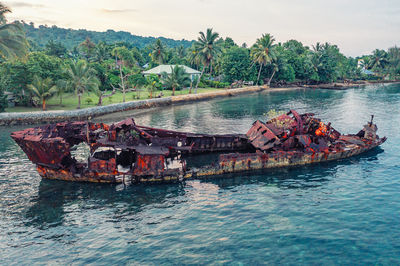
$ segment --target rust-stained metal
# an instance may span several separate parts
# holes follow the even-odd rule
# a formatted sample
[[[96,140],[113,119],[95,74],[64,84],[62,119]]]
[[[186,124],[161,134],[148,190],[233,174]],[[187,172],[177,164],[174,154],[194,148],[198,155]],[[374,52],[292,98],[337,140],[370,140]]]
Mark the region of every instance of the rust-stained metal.
[[[281,115],[266,122],[256,120],[246,135],[238,134],[214,135],[180,132],[137,125],[132,118],[110,125],[90,122],[67,122],[26,129],[12,133],[11,136],[18,144],[37,167],[39,174],[44,178],[77,181],[118,183],[130,180],[135,183],[173,181],[230,173],[241,172],[280,167],[286,167],[335,160],[356,155],[376,147],[386,141],[386,137],[380,138],[376,134],[377,128],[371,119],[358,134],[343,135],[310,113],[300,114],[291,109],[287,114]],[[85,162],[78,161],[71,152],[80,143],[86,143],[90,154]]]

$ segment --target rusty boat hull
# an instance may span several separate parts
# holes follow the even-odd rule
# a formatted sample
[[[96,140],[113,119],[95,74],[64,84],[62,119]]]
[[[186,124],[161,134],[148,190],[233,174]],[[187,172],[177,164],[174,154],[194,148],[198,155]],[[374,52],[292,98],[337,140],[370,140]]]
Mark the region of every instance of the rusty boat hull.
[[[338,160],[355,156],[373,149],[383,143],[382,139],[380,142],[374,143],[365,147],[356,147],[346,151],[330,153],[327,154],[322,152],[313,154],[291,153],[278,153],[267,156],[262,154],[248,153],[236,153],[223,155],[216,166],[210,166],[189,171],[183,175],[179,173],[147,177],[136,178],[129,175],[108,174],[88,171],[82,174],[76,175],[72,172],[67,170],[59,170],[43,166],[38,166],[37,170],[42,178],[68,181],[108,183],[122,183],[130,180],[134,180],[138,183],[156,183],[180,181],[191,179],[197,179],[215,176],[222,176],[228,174],[250,172],[258,170],[265,170],[273,168],[293,167]]]
[[[121,183],[148,183],[171,182],[249,172],[266,169],[298,166],[338,160],[361,154],[377,147],[386,141],[386,137],[380,138],[376,134],[377,128],[371,119],[358,134],[342,135],[330,126],[323,123],[312,114],[300,114],[293,110],[266,122],[256,121],[245,135],[241,134],[212,135],[187,133],[136,125],[132,118],[111,125],[87,122],[68,122],[27,129],[11,133],[13,138],[37,167],[37,171],[42,178],[82,182]],[[83,143],[87,146],[89,154],[87,159],[80,162],[72,155],[73,147]]]

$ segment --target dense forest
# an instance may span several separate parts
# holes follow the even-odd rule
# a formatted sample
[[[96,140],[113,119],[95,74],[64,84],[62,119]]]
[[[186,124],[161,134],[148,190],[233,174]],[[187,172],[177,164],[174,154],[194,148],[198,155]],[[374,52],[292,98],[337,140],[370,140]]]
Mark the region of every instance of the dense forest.
[[[83,42],[86,38],[90,38],[95,43],[104,42],[111,44],[121,42],[129,43],[129,44],[138,48],[143,48],[153,43],[158,38],[152,37],[145,37],[134,35],[128,32],[122,31],[107,30],[106,32],[89,31],[85,29],[81,29],[77,30],[60,28],[54,25],[50,27],[43,25],[35,27],[34,23],[26,23],[22,20],[21,23],[26,33],[26,36],[33,48],[44,48],[49,41],[62,42],[67,49],[71,49]],[[191,46],[192,41],[182,40],[174,40],[169,38],[159,37],[159,39],[169,47],[177,47],[181,45],[186,48]]]
[[[221,38],[218,32],[211,29],[200,32],[196,41],[177,41],[165,38],[141,37],[125,32],[116,32],[112,30],[104,32],[64,29],[56,27],[40,26],[36,28],[32,23],[18,22],[8,23],[4,16],[10,11],[0,3],[0,111],[7,106],[5,92],[14,94],[16,106],[40,106],[45,110],[47,100],[56,97],[60,99],[59,106],[63,106],[63,95],[75,95],[77,102],[77,108],[81,108],[81,98],[89,92],[91,96],[84,99],[89,102],[91,97],[96,97],[95,104],[102,105],[104,99],[119,93],[125,103],[127,93],[134,93],[133,98],[140,98],[140,91],[147,91],[150,98],[168,91],[174,95],[176,90],[189,88],[188,93],[197,93],[198,88],[226,88],[238,81],[248,81],[249,83],[282,86],[290,84],[316,84],[340,81],[398,79],[400,74],[400,49],[394,46],[386,51],[377,49],[370,54],[355,58],[347,57],[341,53],[338,46],[328,43],[317,43],[311,47],[307,46],[296,40],[277,42],[271,34],[262,34],[252,46],[236,44],[231,37]],[[171,75],[153,76],[143,77],[142,71],[161,64],[180,65],[189,66],[201,72],[200,78],[191,80],[181,67],[175,67]]]

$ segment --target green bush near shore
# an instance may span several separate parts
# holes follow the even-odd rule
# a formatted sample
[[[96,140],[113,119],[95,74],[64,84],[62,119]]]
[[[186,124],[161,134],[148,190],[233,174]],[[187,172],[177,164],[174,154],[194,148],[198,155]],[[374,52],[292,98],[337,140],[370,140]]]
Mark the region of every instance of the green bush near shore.
[[[73,110],[77,108],[78,103],[78,99],[76,95],[72,93],[66,93],[63,97],[63,103],[61,106],[59,103],[59,98],[56,96],[54,96],[47,101],[47,110]],[[95,94],[90,92],[84,94],[84,100],[81,104],[81,109],[86,108],[93,107],[97,106],[98,99]],[[130,92],[126,93],[126,101],[142,100],[149,99],[147,91],[141,91],[139,92]],[[25,112],[40,111],[42,110],[40,106],[36,107],[24,107],[16,106],[18,107],[6,108],[6,112]],[[103,100],[103,106],[116,103],[122,103],[123,95],[121,92],[117,92],[117,93],[110,97]],[[160,91],[158,90],[153,94],[153,98],[157,97],[162,91],[163,97],[167,97],[171,96],[172,92],[171,90],[164,90]],[[218,91],[222,89],[212,88],[198,88],[198,93],[204,93]],[[175,91],[175,95],[185,95],[189,94],[189,89]],[[92,101],[87,100],[91,99]],[[140,98],[138,99],[138,95]]]

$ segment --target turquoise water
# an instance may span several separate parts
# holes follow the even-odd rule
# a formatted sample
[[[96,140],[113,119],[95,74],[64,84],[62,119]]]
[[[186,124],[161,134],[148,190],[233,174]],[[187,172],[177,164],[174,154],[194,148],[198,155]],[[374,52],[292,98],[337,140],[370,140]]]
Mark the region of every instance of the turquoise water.
[[[34,167],[9,136],[10,132],[24,127],[0,128],[0,264],[105,264],[233,264],[237,265],[272,264],[400,264],[400,162],[399,157],[400,85],[390,85],[340,91],[318,90],[302,90],[287,92],[264,93],[145,111],[111,115],[104,118],[109,123],[133,114],[138,122],[145,125],[188,131],[211,133],[244,133],[255,119],[260,119],[269,109],[284,110],[293,108],[301,112],[314,112],[344,133],[357,132],[373,113],[379,129],[379,136],[388,136],[388,141],[380,148],[367,154],[341,161],[299,168],[276,170],[245,175],[238,175],[223,179],[194,180],[181,184],[142,186],[105,185],[41,180]]]

